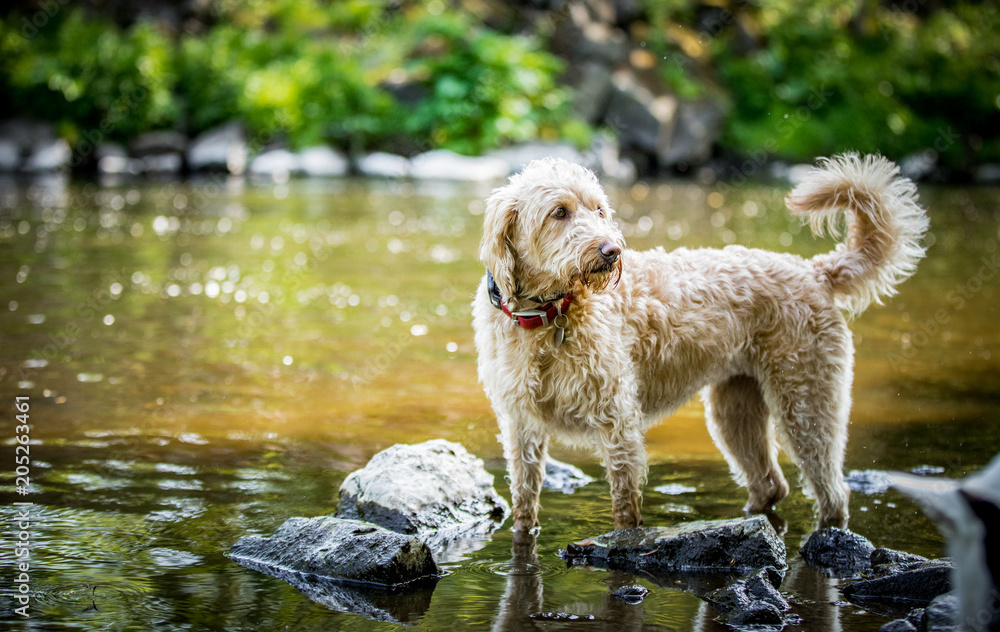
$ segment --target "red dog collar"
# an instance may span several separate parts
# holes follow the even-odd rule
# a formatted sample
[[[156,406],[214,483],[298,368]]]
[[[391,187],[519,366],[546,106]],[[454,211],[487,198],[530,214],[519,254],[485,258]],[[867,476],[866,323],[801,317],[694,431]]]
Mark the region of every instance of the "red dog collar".
[[[500,303],[500,308],[502,312],[513,320],[521,327],[527,329],[533,329],[545,326],[555,321],[557,317],[563,315],[572,301],[573,295],[571,293],[564,296],[560,303],[550,302],[536,309],[515,312],[511,312],[503,302]]]
[[[562,297],[547,302],[536,297],[529,299],[538,302],[546,302],[541,307],[531,310],[512,312],[504,302],[500,290],[496,284],[491,271],[487,270],[487,280],[488,292],[491,304],[513,320],[519,326],[526,329],[533,329],[545,326],[554,322],[556,318],[563,315],[572,301],[573,295],[569,293]],[[556,323],[561,329],[565,324]]]

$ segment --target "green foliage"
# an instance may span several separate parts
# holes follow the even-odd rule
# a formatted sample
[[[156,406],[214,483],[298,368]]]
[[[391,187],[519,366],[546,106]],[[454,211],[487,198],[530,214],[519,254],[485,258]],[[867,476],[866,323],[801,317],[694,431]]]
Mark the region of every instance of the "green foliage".
[[[506,142],[559,137],[585,143],[591,130],[569,115],[568,94],[555,83],[561,65],[534,40],[473,27],[467,18],[446,13],[435,16],[423,3],[398,4],[371,0],[326,3],[315,0],[220,0],[217,6],[218,23],[204,33],[168,37],[150,23],[141,22],[127,29],[83,16],[83,11],[67,11],[29,39],[17,30],[25,18],[13,14],[0,24],[0,87],[11,96],[8,113],[25,112],[66,123],[72,140],[81,130],[114,119],[110,136],[125,139],[151,129],[178,127],[193,134],[234,119],[243,121],[260,144],[281,136],[297,147],[328,141],[351,149],[378,148],[405,134],[418,137],[418,145],[446,147],[464,152],[478,152]],[[427,85],[428,97],[414,109],[398,103],[378,85],[395,72],[411,75]]]
[[[151,25],[141,23],[123,31],[110,24],[85,18],[81,11],[73,11],[61,20],[54,19],[40,30],[26,27],[31,24],[14,16],[0,22],[0,86],[9,99],[8,106],[12,112],[22,112],[60,122],[66,135],[72,139],[81,134],[102,130],[102,136],[125,138],[150,129],[175,125],[180,112],[174,97],[176,77],[172,42]]]
[[[417,23],[412,41],[419,44],[408,67],[410,74],[422,80],[430,97],[418,104],[405,124],[408,132],[431,139],[435,145],[464,153],[474,153],[509,142],[525,141],[537,138],[553,139],[566,138],[578,142],[587,142],[589,131],[570,117],[567,92],[556,84],[556,78],[562,69],[559,60],[540,49],[538,42],[525,37],[502,35],[492,31],[472,27],[461,14],[428,16]]]
[[[726,27],[714,32],[699,31],[697,40],[705,50],[704,64],[712,66],[733,107],[723,138],[723,145],[739,153],[765,152],[801,159],[848,150],[879,152],[898,158],[914,151],[933,147],[952,165],[966,166],[972,155],[979,161],[999,159],[1000,133],[995,125],[1000,91],[1000,40],[993,35],[1000,30],[1000,12],[993,5],[961,3],[919,17],[898,6],[881,8],[875,3],[827,1],[806,4],[784,0],[763,0],[752,7],[743,5],[724,15]],[[694,23],[694,19],[676,0],[648,0],[651,15]],[[737,45],[737,23],[758,35],[757,47],[746,53]],[[672,63],[663,74],[680,92],[691,90],[683,82],[684,66]],[[661,37],[660,50],[676,55],[676,43]]]
[[[380,121],[390,120],[390,97],[367,82],[355,58],[342,51],[336,40],[319,40],[279,34],[274,35],[222,25],[202,37],[189,37],[182,40],[180,60],[181,95],[187,102],[192,131],[199,131],[234,118],[244,121],[256,137],[265,141],[276,135],[285,135],[297,146],[333,141],[341,144],[361,143],[386,131],[389,126],[380,126]]]

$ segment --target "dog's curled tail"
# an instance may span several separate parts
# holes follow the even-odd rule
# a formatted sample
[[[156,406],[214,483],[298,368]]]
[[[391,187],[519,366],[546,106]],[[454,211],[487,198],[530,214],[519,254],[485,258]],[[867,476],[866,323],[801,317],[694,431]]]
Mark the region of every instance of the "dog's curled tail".
[[[837,237],[841,234],[841,217],[846,219],[846,239],[835,251],[812,258],[813,264],[826,278],[835,294],[838,305],[854,317],[874,302],[881,303],[881,298],[894,295],[896,286],[911,276],[926,250],[921,242],[929,224],[928,217],[918,202],[915,185],[910,180],[899,175],[899,167],[881,156],[865,156],[849,153],[821,161],[786,198],[786,203],[792,212],[809,220],[814,235],[830,234]]]

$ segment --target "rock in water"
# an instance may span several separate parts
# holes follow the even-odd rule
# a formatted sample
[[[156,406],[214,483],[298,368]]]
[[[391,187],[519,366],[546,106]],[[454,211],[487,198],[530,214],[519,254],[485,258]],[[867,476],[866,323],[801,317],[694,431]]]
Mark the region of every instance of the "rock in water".
[[[832,527],[813,532],[799,553],[810,566],[821,568],[836,576],[850,576],[869,570],[871,566],[871,555],[876,550],[870,541],[863,537],[847,530]]]
[[[294,571],[337,580],[389,586],[395,586],[438,574],[438,569],[427,546],[415,537],[402,535],[364,522],[324,516],[313,518],[290,518],[270,537],[246,536],[237,541],[231,548],[230,557],[241,564],[255,567],[259,570]]]
[[[892,608],[910,608],[927,605],[936,597],[951,590],[950,576],[952,571],[952,563],[947,560],[933,560],[926,562],[919,562],[907,565],[885,576],[853,582],[843,587],[843,595],[853,603],[877,611],[880,605]]]
[[[290,518],[270,537],[249,536],[241,538],[230,550],[231,559],[242,565],[285,581],[316,602],[337,610],[357,613],[382,621],[405,622],[420,617],[427,610],[439,571],[428,547],[415,537],[402,535],[364,522],[327,517]]]
[[[581,543],[569,545],[562,555],[571,564],[589,565],[635,573],[664,574],[680,571],[743,573],[769,566],[783,569],[786,564],[784,544],[764,516],[742,519],[692,522],[670,527],[649,527],[614,531]]]
[[[596,480],[587,475],[575,466],[558,461],[549,457],[546,461],[545,476],[543,483],[543,488],[559,491],[565,494],[571,494],[578,488]]]
[[[775,568],[768,567],[724,587],[711,592],[701,597],[706,601],[721,615],[724,621],[734,626],[764,625],[771,626],[779,626],[784,624],[784,613],[790,609],[790,605],[778,590],[783,577]]]
[[[509,512],[509,506],[493,487],[493,477],[483,468],[483,461],[470,454],[459,444],[438,439],[415,445],[395,445],[375,455],[364,468],[349,475],[340,488],[340,503],[336,516],[365,520],[402,534],[416,534],[431,542],[443,541],[451,538],[490,532],[501,524]]]

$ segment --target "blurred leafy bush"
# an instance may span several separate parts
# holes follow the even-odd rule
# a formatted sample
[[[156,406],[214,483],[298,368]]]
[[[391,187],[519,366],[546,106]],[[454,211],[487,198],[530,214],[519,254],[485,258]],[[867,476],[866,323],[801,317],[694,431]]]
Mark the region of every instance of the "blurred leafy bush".
[[[680,91],[692,91],[690,80],[719,84],[733,106],[721,144],[736,153],[757,154],[763,149],[779,156],[801,159],[848,150],[879,152],[898,158],[918,150],[933,148],[952,166],[966,167],[973,158],[978,162],[1000,160],[1000,131],[995,124],[1000,104],[1000,12],[994,4],[961,2],[926,7],[922,2],[883,4],[858,0],[846,3],[836,0],[801,3],[784,0],[763,0],[753,3],[726,3],[693,12],[691,3],[674,0],[647,0],[649,14],[665,36],[651,39],[665,57],[677,60],[681,51],[691,64],[664,64],[664,77]],[[695,70],[710,67],[711,80],[705,81]]]
[[[73,11],[60,20],[54,20],[43,29],[37,29],[26,19],[16,15],[0,23],[0,90],[4,92],[8,113],[25,113],[62,123],[62,134],[73,140],[81,133],[104,128],[102,135],[125,138],[147,130],[175,126],[181,114],[175,93],[177,82],[174,44],[150,24],[141,23],[125,30],[100,20],[85,18],[82,12]]]
[[[563,65],[557,58],[541,49],[540,42],[527,37],[503,35],[493,31],[473,27],[463,14],[443,14],[438,16],[428,15],[416,23],[409,38],[414,43],[407,66],[409,76],[424,87],[428,97],[420,101],[406,121],[405,128],[409,133],[430,138],[435,145],[464,153],[475,153],[510,142],[526,141],[538,138],[553,140],[561,139],[583,144],[589,141],[589,128],[574,119],[570,109],[568,92],[556,82]]]
[[[422,139],[409,147],[444,147],[471,154],[511,141],[564,137],[586,142],[589,129],[571,119],[566,91],[556,84],[561,64],[532,39],[475,28],[465,16],[427,10],[426,3],[410,3],[405,12],[394,4],[359,0],[326,4],[313,0],[263,0],[253,3],[221,0],[214,25],[203,32],[168,35],[148,21],[124,29],[74,10],[58,15],[29,38],[18,30],[26,18],[13,13],[0,21],[0,86],[11,98],[5,114],[26,113],[61,122],[71,138],[81,129],[105,122],[126,95],[133,95],[125,117],[116,117],[109,136],[125,139],[147,130],[178,127],[193,134],[234,118],[243,121],[258,141],[283,138],[296,147],[326,142],[353,149],[384,147],[405,135]],[[394,72],[415,77],[414,82],[426,85],[425,98],[415,105],[399,103],[381,86]]]

